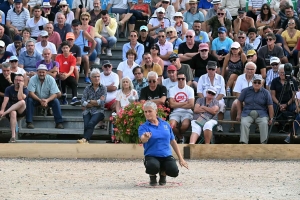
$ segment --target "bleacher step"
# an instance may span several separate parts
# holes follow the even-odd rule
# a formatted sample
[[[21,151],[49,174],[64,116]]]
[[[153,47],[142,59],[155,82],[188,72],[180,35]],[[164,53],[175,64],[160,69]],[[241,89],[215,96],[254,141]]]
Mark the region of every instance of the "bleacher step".
[[[38,140],[34,139],[24,140],[20,139],[15,141],[18,143],[59,143],[72,144],[76,144],[77,142],[77,140],[49,140],[51,139],[47,140]],[[106,143],[106,140],[90,140],[89,143],[92,144],[102,144]],[[90,145],[88,144],[77,144],[80,145]]]
[[[25,128],[21,128],[20,130],[19,128],[19,133],[22,134],[41,134],[58,135],[62,134],[69,135],[83,135],[83,133],[84,129],[70,129],[72,128],[64,129],[46,128],[37,128],[31,129]],[[105,136],[109,135],[107,131],[108,130],[100,129],[95,129],[93,135],[104,136]]]

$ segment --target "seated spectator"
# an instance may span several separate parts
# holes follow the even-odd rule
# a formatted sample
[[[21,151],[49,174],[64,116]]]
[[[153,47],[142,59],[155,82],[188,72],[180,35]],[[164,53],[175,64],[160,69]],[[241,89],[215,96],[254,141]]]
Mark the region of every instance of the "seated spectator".
[[[254,28],[252,27],[248,29],[248,35],[247,33],[248,38],[247,36],[245,43],[248,44],[250,44],[256,52],[261,46],[261,42],[262,38],[261,36],[257,34],[257,30]],[[245,53],[249,51],[244,51]]]
[[[33,122],[33,118],[34,110],[35,106],[41,106],[44,108],[51,107],[53,112],[54,118],[56,124],[55,128],[62,129],[64,128],[62,122],[63,122],[61,110],[59,100],[57,99],[61,94],[57,85],[54,78],[47,74],[47,65],[41,64],[37,69],[37,74],[33,76],[30,80],[28,85],[29,95],[26,106],[26,121],[28,130],[34,128]]]
[[[43,59],[41,55],[35,49],[35,45],[34,41],[28,40],[25,45],[26,49],[27,50],[20,54],[19,59],[19,67],[24,69],[27,73],[26,75],[30,77],[34,76],[35,75],[37,70],[36,65],[37,62]]]
[[[165,33],[166,31],[167,41],[171,43],[172,43],[173,48],[173,52],[176,53],[178,53],[178,50],[179,46],[182,42],[181,38],[179,37],[178,36],[175,28],[173,27],[167,27]]]
[[[173,21],[175,22],[174,25],[175,30],[176,34],[178,37],[179,38],[183,39],[185,35],[187,30],[188,30],[188,24],[182,20],[184,20],[184,19],[181,12],[176,12],[173,17]],[[169,26],[168,28],[170,28]],[[166,31],[167,33],[167,30]]]
[[[273,14],[272,13],[270,6],[266,3],[264,3],[261,8],[261,10],[260,14],[258,14],[256,22],[256,27],[260,30],[265,26],[274,27],[275,21],[275,15]]]
[[[95,29],[95,40],[97,43],[96,49],[98,57],[102,54],[105,54],[103,50],[101,52],[101,46],[106,47],[106,52],[107,56],[112,56],[111,49],[116,43],[117,42],[117,38],[114,36],[116,32],[117,26],[117,24],[116,19],[110,17],[107,11],[108,10],[103,10],[99,13],[101,13],[101,19],[100,19],[96,22]]]
[[[141,67],[143,70],[143,75],[145,78],[147,77],[149,72],[153,71],[157,73],[158,75],[158,80],[159,84],[161,84],[162,78],[161,79],[163,71],[161,66],[158,64],[154,62],[153,61],[152,57],[150,53],[145,53],[143,56],[143,61]]]
[[[25,26],[26,25],[26,21],[30,18],[30,12],[25,8],[24,8],[21,0],[14,0],[14,6],[7,12],[6,19],[6,24],[9,28],[13,36],[16,34],[16,35],[20,35],[22,30]]]
[[[31,30],[31,37],[35,39],[36,40],[40,34],[46,24],[50,22],[49,21],[47,18],[41,16],[42,12],[41,7],[38,5],[37,5],[33,7],[33,17],[28,20],[27,21],[25,26]]]
[[[12,43],[12,42],[11,38],[7,35],[5,33],[5,29],[3,25],[1,23],[0,25],[0,40],[2,40],[5,44],[5,46],[7,46]]]
[[[19,35],[15,35],[13,39],[13,43],[9,44],[6,48],[6,51],[10,52],[15,56],[19,57],[20,54],[26,50],[26,49],[22,42],[22,37]]]
[[[192,122],[191,120],[192,133],[190,139],[190,144],[195,144],[201,134],[202,128],[205,142],[205,144],[210,144],[211,140],[213,127],[218,124],[217,119],[217,115],[219,111],[219,108],[218,101],[215,97],[217,93],[216,89],[213,87],[211,87],[207,89],[206,93],[206,97],[200,98],[197,99],[194,108],[194,114]]]
[[[100,81],[101,85],[103,85],[107,87],[107,95],[105,101],[105,108],[114,111],[116,106],[115,104],[117,92],[117,90],[119,86],[119,79],[118,75],[114,72],[112,70],[112,65],[109,60],[104,60],[102,63],[102,68],[103,72],[100,75]]]
[[[88,12],[93,9],[93,3],[92,1],[74,0],[73,0],[72,5],[72,10],[76,11],[75,12],[75,19],[79,19],[81,14],[81,13]]]
[[[36,43],[35,46],[35,50],[40,54],[42,54],[44,48],[49,48],[51,50],[52,58],[52,59],[56,59],[55,58],[57,54],[56,46],[51,42],[48,41],[49,35],[48,37],[48,32],[46,31],[41,31],[40,36],[39,34],[40,38],[41,41]]]
[[[222,26],[224,31],[225,29],[227,34],[230,38],[233,38],[232,31],[232,24],[231,20],[225,17],[226,12],[225,8],[221,7],[219,7],[217,13],[217,15],[212,17],[208,20],[205,22],[206,26],[206,32],[209,32],[211,29],[212,34],[211,35],[210,40],[214,39],[218,37],[219,30]]]
[[[51,7],[50,2],[43,2],[41,6],[42,10],[42,17],[44,17],[48,19],[50,23],[52,23],[53,25],[55,18],[55,13],[51,12]]]
[[[4,1],[4,2],[0,4],[0,9],[5,15],[6,17],[8,12],[11,8],[12,6],[13,8],[14,1]],[[4,23],[5,25],[5,22]]]
[[[267,72],[266,79],[266,89],[270,90],[271,84],[274,78],[275,78],[279,77],[279,73],[278,71],[280,64],[281,66],[280,62],[280,59],[276,57],[272,57],[270,60],[270,63],[272,67],[272,69]]]
[[[88,75],[90,67],[91,63],[93,63],[96,59],[96,56],[97,52],[93,50],[95,50],[96,43],[94,39],[90,36],[90,34],[85,31],[81,30],[81,28],[80,21],[76,19],[72,21],[72,27],[75,38],[74,44],[75,44],[80,48],[82,57],[82,61],[84,69],[85,79],[85,83],[91,83],[89,78]],[[89,42],[93,45],[89,48],[88,45],[88,41]]]
[[[2,67],[2,63],[7,62],[8,62],[10,57],[14,55],[12,53],[5,50],[6,49],[5,46],[6,46],[4,42],[5,41],[0,40],[0,70]]]
[[[206,15],[205,16],[205,20],[203,21],[206,21],[210,19],[215,16],[217,16],[218,9],[221,7],[221,0],[212,0],[211,3],[212,5],[213,3],[213,7],[208,10]],[[225,14],[226,19],[232,20],[232,17],[230,13],[227,9],[224,8]]]
[[[54,28],[52,23],[49,23],[45,25],[44,30],[48,33],[48,37],[47,41],[54,44],[56,48],[55,50],[59,48],[59,47],[62,42],[61,38],[60,37],[59,32],[58,34],[55,30],[54,32]],[[37,40],[37,42],[44,41],[40,38],[42,37],[44,37],[40,35],[42,34],[40,34]],[[41,33],[43,32],[46,37],[46,33],[42,31]]]
[[[210,41],[208,35],[205,31],[201,31],[201,26],[202,26],[200,21],[199,20],[195,20],[193,23],[193,25],[192,29],[193,29],[195,33],[194,40],[201,43],[208,43],[209,45]],[[186,37],[184,37],[183,41],[186,42]]]
[[[224,8],[229,11],[230,14],[232,18],[232,21],[237,18],[238,14],[238,9],[243,8],[247,7],[246,6],[246,1],[234,0],[222,0],[221,3]]]
[[[290,6],[285,7],[285,14],[287,18],[282,24],[280,29],[277,32],[277,34],[281,34],[288,26],[288,23],[290,19],[294,19],[297,29],[300,29],[300,23],[299,18],[297,14],[294,10],[292,5],[288,5]]]
[[[276,16],[275,22],[275,26],[276,28],[281,27],[283,23],[287,18],[285,12],[285,8],[289,7],[289,6],[293,4],[289,4],[289,2],[285,0],[280,0],[279,5],[279,12],[275,13],[279,15]]]
[[[137,91],[133,88],[133,85],[131,79],[127,77],[123,77],[120,82],[120,90],[118,90],[116,97],[116,112],[119,113],[119,111],[123,109],[128,105],[130,104],[129,99],[130,98],[132,97],[133,98],[136,100],[138,100],[138,95]]]
[[[151,47],[154,45],[155,41],[152,37],[149,36],[148,27],[146,26],[141,26],[140,29],[139,36],[137,42],[143,45],[144,47],[144,52],[150,52]]]
[[[4,34],[11,37],[11,33],[8,27],[8,26],[5,25],[5,17],[4,13],[0,10],[0,26],[3,26],[4,30]]]
[[[139,64],[135,63],[135,62],[137,55],[134,49],[129,49],[126,54],[126,56],[127,60],[124,61],[119,63],[117,70],[117,71],[119,78],[119,79],[121,83],[121,79],[125,77],[129,77],[131,81],[132,80],[134,79],[133,69]]]
[[[257,123],[259,128],[260,136],[260,143],[265,144],[267,143],[268,135],[269,131],[268,130],[268,125],[271,125],[274,115],[273,104],[271,96],[269,92],[263,86],[263,79],[261,75],[255,75],[253,79],[253,85],[244,89],[241,93],[238,99],[237,104],[237,121],[241,121],[240,129],[241,133],[240,138],[240,143],[244,144],[248,144],[249,138],[250,127],[253,122]]]
[[[181,64],[180,60],[178,56],[178,54],[172,53],[169,58],[170,63],[176,67],[177,73],[185,75],[186,85],[191,86],[192,86],[193,74],[191,69],[189,65],[185,64]]]
[[[192,88],[186,85],[185,75],[182,73],[177,73],[177,75],[178,85],[177,85],[173,87],[169,90],[169,100],[170,106],[173,110],[169,116],[170,124],[174,133],[178,140],[177,142],[180,144],[184,144],[185,140],[183,135],[187,130],[190,126],[191,121],[193,117],[193,113],[192,109],[194,106],[194,92]],[[180,123],[180,127],[178,127],[179,125]]]
[[[2,72],[0,74],[0,108],[3,102],[6,88],[7,88],[13,84],[15,76],[15,74],[11,72],[11,68],[9,63],[3,63],[2,66]]]
[[[255,74],[259,74],[262,75],[263,78],[266,78],[266,67],[265,63],[263,59],[257,56],[257,54],[255,50],[249,50],[247,53],[247,60],[246,64],[248,62],[252,62],[256,64],[257,68],[256,69]]]
[[[253,18],[255,22],[257,19],[257,17],[261,12],[262,11],[261,8],[263,4],[267,3],[267,0],[249,0],[248,3],[248,9],[247,16]]]
[[[43,60],[37,62],[36,64],[36,68],[38,68],[39,65],[42,64],[46,65],[47,69],[47,74],[51,76],[52,76],[55,80],[58,74],[59,70],[59,68],[60,64],[56,61],[53,60],[52,57],[51,49],[47,48],[44,48],[42,52]]]
[[[213,5],[211,1],[209,0],[201,0],[203,1],[199,1],[198,6],[199,7],[197,7],[199,11],[203,13],[204,16],[206,16],[209,9],[213,7]]]
[[[204,20],[204,16],[202,12],[197,10],[197,1],[195,0],[189,0],[189,10],[187,10],[183,15],[183,19],[184,17],[185,21],[188,25],[187,29],[192,29],[193,24],[195,20],[199,20],[201,24]]]
[[[147,77],[149,85],[143,88],[142,87],[141,94],[139,97],[139,101],[142,103],[144,103],[146,101],[150,100],[158,105],[163,105],[165,104],[167,92],[166,87],[159,84],[158,83],[158,76],[156,72],[152,71],[148,73]]]
[[[60,45],[63,53],[58,55],[55,60],[59,63],[59,76],[62,92],[62,105],[66,105],[68,104],[66,90],[66,86],[68,86],[72,91],[72,100],[70,104],[70,105],[74,106],[76,105],[80,105],[80,101],[77,98],[77,83],[75,78],[74,71],[77,70],[76,67],[76,59],[72,54],[70,51],[70,47],[66,41],[65,41]]]
[[[144,46],[137,41],[138,37],[138,32],[134,30],[130,32],[130,42],[124,44],[122,50],[122,55],[123,61],[127,60],[127,51],[131,49],[135,50],[136,54],[137,54],[136,56],[135,63],[140,64],[142,61],[142,57],[144,53]]]
[[[31,40],[35,42],[37,41],[35,39],[31,37],[31,31],[30,29],[25,27],[25,28],[22,29],[22,35],[21,33],[22,38],[22,42],[24,46],[25,46],[25,45],[28,40]]]
[[[59,12],[60,8],[59,3],[61,2],[57,0],[50,0],[51,10],[51,12],[55,13],[55,14]]]
[[[237,42],[239,43],[244,53],[245,51],[245,53],[249,51],[249,50],[253,50],[254,48],[253,46],[248,43],[246,43],[246,37],[247,39],[246,34],[247,33],[240,31],[238,34]]]
[[[220,109],[218,115],[218,119],[223,121],[224,117],[224,113],[226,112],[226,106],[223,97],[226,96],[225,91],[225,83],[224,78],[220,75],[216,73],[217,69],[217,62],[215,61],[208,61],[206,68],[207,73],[201,76],[198,82],[197,91],[198,97],[201,98],[206,97],[206,92],[210,87],[214,87],[216,92],[215,99],[218,100],[219,104],[218,104]],[[223,132],[223,128],[221,124],[220,123],[217,127],[217,131],[219,132]]]
[[[62,41],[66,41],[66,34],[70,32],[72,32],[71,29],[71,24],[66,23],[66,18],[64,14],[60,12],[56,14],[57,21],[58,22],[54,24],[54,31],[58,33],[59,33],[60,37]]]
[[[107,5],[106,10],[108,10],[108,12],[111,8],[111,12],[116,14],[117,16],[118,25],[121,26],[121,31],[119,35],[120,38],[124,38],[125,36],[124,32],[126,25],[126,23],[132,15],[131,13],[127,13],[128,11],[132,6],[132,0],[119,1],[117,0],[110,0]],[[133,28],[132,30],[134,30]]]
[[[148,4],[142,0],[138,0],[137,3],[132,6],[131,7],[128,14],[126,16],[129,14],[131,14],[131,16],[129,19],[128,27],[129,31],[130,32],[134,30],[135,30],[135,25],[137,20],[141,20],[148,21],[149,18],[151,14],[151,10],[149,4]],[[121,19],[120,25],[121,24],[123,28],[124,26],[125,28],[124,23]],[[121,36],[123,36],[122,34]]]
[[[263,29],[262,42],[261,47],[267,45],[267,34],[269,33],[273,33],[273,28],[272,30],[269,26],[265,26]],[[284,45],[283,44],[283,39],[281,35],[277,34],[275,34],[276,39],[275,43],[276,45],[282,47],[282,49]]]
[[[19,74],[15,76],[14,81],[14,85],[8,86],[5,90],[4,100],[1,107],[0,114],[0,120],[5,117],[9,119],[11,131],[12,133],[11,138],[9,142],[13,143],[15,142],[17,119],[25,117],[26,113],[26,99],[28,95],[28,90],[24,85],[24,77]]]
[[[166,105],[169,106],[170,90],[172,88],[178,85],[177,80],[177,68],[173,65],[169,65],[167,69],[168,74],[168,78],[163,80],[162,85],[166,87],[167,91],[167,98]]]
[[[254,21],[253,18],[246,16],[246,9],[244,8],[239,8],[238,11],[238,15],[236,19],[234,19],[233,24],[234,29],[234,33],[235,39],[239,31],[244,31],[244,32],[249,34],[248,30],[253,27],[255,27]]]
[[[9,59],[9,61],[11,73],[14,73],[15,75],[19,74],[23,75],[24,79],[25,86],[29,85],[28,84],[28,79],[26,75],[26,71],[22,68],[18,67],[18,58],[15,56],[11,56]]]
[[[244,65],[247,59],[245,54],[243,52],[239,43],[237,42],[233,42],[231,46],[231,48],[229,52],[225,57],[223,65],[222,73],[222,77],[224,77],[227,83],[226,86],[226,88],[233,88],[234,86],[234,84],[238,76],[244,73]]]
[[[101,13],[100,15],[101,9],[101,7],[100,0],[94,0],[93,3],[93,8],[94,6],[93,10],[89,11],[89,13],[91,17],[90,22],[89,24],[94,27],[95,27],[96,21],[100,19],[101,17]]]
[[[198,54],[198,50],[200,42],[196,41],[195,40],[195,32],[192,30],[188,30],[185,37],[186,37],[186,42],[181,43],[179,46],[178,51],[178,55],[180,59],[181,63],[188,64],[191,66],[191,61],[192,57]]]
[[[190,68],[194,70],[193,88],[197,88],[199,78],[203,75],[207,73],[206,68],[207,65],[209,61],[215,61],[217,62],[217,66],[220,66],[217,58],[211,54],[209,52],[209,45],[206,43],[201,43],[199,46],[198,54],[192,57]],[[218,70],[217,73],[220,73]],[[218,69],[218,68],[219,67],[215,68]]]
[[[283,0],[273,0],[270,2],[270,6],[272,13],[273,14],[278,15],[278,14],[280,11],[280,4]],[[284,0],[285,1],[290,5],[293,5],[292,0]]]
[[[161,7],[160,7],[155,11],[156,13],[156,17],[152,17],[148,22],[148,24],[147,26],[151,37],[156,38],[160,30],[164,31],[164,29],[171,26],[171,22],[170,19],[166,18],[165,15],[165,9]]]
[[[218,37],[213,40],[212,43],[212,55],[216,57],[217,58],[220,65],[221,66],[223,66],[223,64],[225,57],[229,52],[233,41],[231,38],[227,37],[227,31],[225,27],[220,27],[218,30]]]
[[[163,73],[163,77],[166,78],[167,76],[167,70],[166,70],[168,65],[170,65],[169,58],[169,57],[173,52],[173,47],[172,43],[167,41],[166,39],[166,35],[164,31],[162,29],[158,34],[158,41],[157,43],[160,49],[160,53],[159,57],[163,60],[164,66]]]
[[[160,49],[158,45],[158,44],[155,43],[155,45],[154,43],[152,47],[151,45],[150,53],[153,63],[157,63],[161,68],[161,69],[163,73],[163,68],[164,64],[163,60],[159,57],[160,55]],[[143,60],[141,64],[142,65],[146,64],[145,63],[145,59],[143,54]],[[146,52],[145,52],[145,54],[150,54]],[[158,71],[157,73],[159,74]]]
[[[258,56],[262,58],[265,62],[267,70],[271,68],[270,63],[271,56],[272,57],[278,57],[281,61],[281,63],[288,63],[288,59],[284,56],[283,49],[275,44],[276,37],[275,36],[273,33],[268,33],[267,36],[267,45],[261,47],[258,51]]]
[[[143,77],[143,68],[139,67],[141,66],[137,66],[133,69],[134,79],[134,80],[132,81],[134,88],[137,92],[139,97],[141,93],[141,89],[147,86],[148,86],[148,82],[146,78]]]
[[[237,116],[237,100],[239,97],[239,96],[243,89],[252,86],[253,76],[254,78],[256,68],[257,68],[256,64],[252,62],[248,62],[245,66],[246,72],[238,77],[236,81],[236,83],[233,90],[233,96],[235,96],[237,97],[232,104],[230,112],[230,116],[232,121],[235,121]],[[235,132],[235,128],[233,122],[230,127],[229,132],[233,133]]]
[[[108,88],[103,85],[100,81],[101,79],[100,70],[94,68],[91,72],[90,76],[91,78],[92,84],[89,85],[84,89],[81,101],[82,106],[83,110],[84,130],[84,137],[81,139],[76,141],[79,143],[88,143],[94,131],[96,124],[104,119],[104,106],[107,94],[107,90]]]
[[[59,8],[60,8],[59,12],[61,12],[64,16],[65,14],[66,22],[66,23],[71,24],[72,24],[72,22],[75,18],[74,19],[74,14],[69,7],[69,5],[66,0],[61,0],[59,3]],[[54,24],[58,23],[57,16],[58,18],[58,13],[56,13],[55,20],[54,19]]]
[[[179,12],[184,13],[189,10],[190,6],[189,5],[189,0],[182,0],[184,1],[176,0],[172,0],[172,5],[173,5],[176,12]]]

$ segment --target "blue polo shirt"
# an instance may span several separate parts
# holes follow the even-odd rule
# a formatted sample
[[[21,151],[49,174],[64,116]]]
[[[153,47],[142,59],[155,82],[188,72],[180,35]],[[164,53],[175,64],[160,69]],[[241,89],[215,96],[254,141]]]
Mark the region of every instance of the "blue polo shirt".
[[[54,24],[54,31],[58,32],[60,36],[62,41],[65,41],[66,39],[66,35],[68,32],[72,32],[71,27],[71,25],[67,23],[66,22],[64,26],[61,30],[58,26],[58,24]]]
[[[144,154],[145,156],[164,157],[171,156],[172,152],[170,144],[171,141],[174,140],[174,135],[172,129],[168,123],[160,118],[158,118],[159,123],[158,126],[152,124],[147,120],[144,124],[140,125],[138,130],[139,138],[146,132],[151,132],[152,136],[150,137],[149,141],[143,144],[144,148]]]
[[[193,14],[189,11],[188,11],[183,14],[184,20],[188,25],[188,29],[192,29],[193,25],[193,23],[195,20],[199,20],[201,22],[205,21],[204,20],[204,16],[202,12],[199,12],[199,11],[194,14]]]
[[[26,72],[30,72],[31,71],[35,72],[37,71],[36,68],[36,63],[39,61],[43,60],[43,57],[36,51],[33,52],[35,53],[31,56],[28,55],[27,51],[25,51],[21,53],[19,57],[19,64],[23,65]]]

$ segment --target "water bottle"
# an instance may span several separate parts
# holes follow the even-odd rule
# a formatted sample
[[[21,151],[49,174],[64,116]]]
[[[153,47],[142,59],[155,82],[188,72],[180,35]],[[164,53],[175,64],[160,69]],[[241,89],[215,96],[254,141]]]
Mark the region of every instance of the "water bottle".
[[[229,86],[228,86],[226,90],[226,95],[227,97],[231,96],[231,90]]]

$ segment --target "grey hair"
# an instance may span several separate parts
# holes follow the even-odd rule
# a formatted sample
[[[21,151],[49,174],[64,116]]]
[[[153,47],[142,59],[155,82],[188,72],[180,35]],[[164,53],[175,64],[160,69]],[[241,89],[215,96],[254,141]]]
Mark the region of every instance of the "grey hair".
[[[47,25],[51,24],[50,25],[52,26],[53,30],[54,28],[53,24],[49,22],[50,23],[47,23],[42,27],[45,29]]]
[[[192,36],[195,36],[195,31],[193,30],[187,30],[186,35],[188,32],[192,34]]]
[[[2,62],[2,67],[5,68],[10,68],[11,66],[9,62],[4,62],[3,64]]]
[[[149,79],[149,77],[156,77],[154,78],[158,79],[158,74],[156,72],[152,71],[150,71],[147,75],[147,79]]]
[[[59,12],[55,15],[58,17],[58,15],[61,15],[65,17],[66,18],[64,14],[65,13]]]
[[[123,77],[121,80],[120,87],[123,92],[123,87],[122,89],[123,85],[123,80],[127,79],[129,82],[129,84],[130,90],[134,89],[134,87],[132,81],[129,77]]]
[[[155,103],[152,101],[146,101],[144,104],[144,109],[146,107],[150,107],[154,110],[157,110],[157,106],[156,103]]]
[[[43,49],[42,53],[43,53],[47,50],[49,50],[52,55],[51,49],[47,47]]]
[[[279,72],[280,69],[284,69],[284,64],[280,64],[278,70]]]
[[[256,71],[257,67],[255,63],[253,62],[247,62],[245,66],[245,68],[246,68],[251,65],[253,65],[255,68]]]
[[[97,68],[93,68],[91,72],[90,73],[90,77],[92,77],[96,74],[99,74],[100,76],[100,70]]]
[[[30,39],[26,41],[25,45],[26,47],[28,43],[33,42],[31,43],[35,44],[35,41],[31,39]]]

